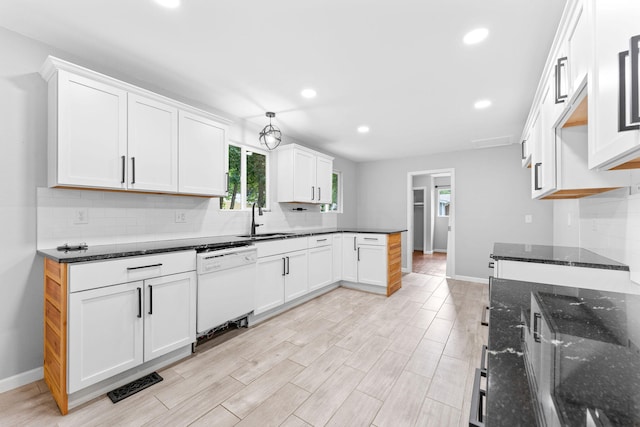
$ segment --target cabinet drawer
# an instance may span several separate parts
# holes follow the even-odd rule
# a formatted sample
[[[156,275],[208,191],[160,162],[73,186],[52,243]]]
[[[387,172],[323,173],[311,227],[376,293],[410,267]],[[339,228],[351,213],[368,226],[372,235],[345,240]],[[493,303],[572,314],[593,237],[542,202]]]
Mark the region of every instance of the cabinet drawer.
[[[357,245],[386,245],[386,234],[357,234]]]
[[[304,250],[308,248],[308,237],[303,237],[301,238],[292,238],[261,242],[254,242],[257,249],[257,256],[260,258],[300,250]]]
[[[135,281],[188,271],[196,270],[196,261],[195,250],[124,258],[111,260],[73,264],[69,265],[69,276],[70,292],[76,292],[111,285]]]
[[[331,245],[333,244],[333,234],[324,234],[320,235],[316,235],[308,237],[308,248],[312,248]]]

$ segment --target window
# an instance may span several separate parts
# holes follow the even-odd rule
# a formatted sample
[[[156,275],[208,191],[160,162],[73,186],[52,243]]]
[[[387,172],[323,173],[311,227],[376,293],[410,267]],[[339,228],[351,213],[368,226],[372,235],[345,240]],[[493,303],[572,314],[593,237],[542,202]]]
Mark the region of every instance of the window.
[[[447,189],[437,189],[438,195],[438,217],[445,217],[449,215],[451,191],[448,187]]]
[[[259,149],[230,143],[228,149],[228,186],[227,195],[220,199],[220,208],[227,210],[240,210],[248,208],[254,203],[262,207],[266,207],[268,199],[268,158],[267,153]]]
[[[331,204],[324,204],[320,207],[322,212],[334,212],[338,213],[342,212],[342,176],[341,172],[334,171],[332,175],[332,200]]]

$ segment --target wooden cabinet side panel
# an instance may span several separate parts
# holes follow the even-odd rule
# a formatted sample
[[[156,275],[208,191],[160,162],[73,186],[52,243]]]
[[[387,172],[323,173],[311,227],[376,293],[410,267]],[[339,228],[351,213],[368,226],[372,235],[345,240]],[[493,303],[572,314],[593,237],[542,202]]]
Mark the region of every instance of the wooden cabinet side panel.
[[[68,400],[66,384],[67,353],[67,264],[57,263],[45,257],[44,275],[44,378],[63,416],[68,413]]]
[[[399,232],[388,236],[387,243],[387,259],[388,264],[387,275],[388,273],[387,282],[387,296],[391,295],[401,288],[401,278],[402,274],[401,269],[401,236]]]

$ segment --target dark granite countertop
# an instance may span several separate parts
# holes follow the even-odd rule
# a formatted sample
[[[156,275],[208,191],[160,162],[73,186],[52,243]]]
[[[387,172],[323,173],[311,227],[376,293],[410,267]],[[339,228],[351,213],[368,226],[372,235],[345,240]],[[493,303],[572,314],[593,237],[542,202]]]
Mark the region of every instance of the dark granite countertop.
[[[628,266],[585,249],[576,247],[538,245],[503,243],[495,243],[491,257],[495,260],[505,260],[560,265],[615,270],[630,271]]]
[[[319,229],[304,231],[286,232],[273,236],[261,237],[260,233],[254,238],[231,235],[157,241],[90,246],[85,250],[69,251],[59,250],[55,248],[38,250],[39,254],[57,262],[70,263],[82,262],[116,258],[189,250],[201,251],[226,248],[243,245],[249,245],[257,241],[274,240],[343,232],[389,234],[401,233],[406,229],[345,228],[343,229]]]
[[[547,425],[577,426],[596,425],[608,425],[621,426],[640,425],[640,301],[640,295],[635,295],[500,279],[493,279],[491,287],[491,306],[489,326],[486,426],[523,426],[546,425],[540,420],[545,419]],[[600,419],[600,424],[587,424],[588,417]]]

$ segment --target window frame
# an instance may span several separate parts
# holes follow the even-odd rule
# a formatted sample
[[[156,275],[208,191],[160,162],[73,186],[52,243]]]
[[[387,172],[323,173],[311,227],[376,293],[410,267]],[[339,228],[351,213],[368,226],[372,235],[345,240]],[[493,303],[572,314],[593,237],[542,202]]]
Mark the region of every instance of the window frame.
[[[436,200],[437,210],[437,217],[447,218],[451,215],[447,215],[441,214],[440,205],[440,199],[441,191],[445,191],[448,190],[449,192],[449,205],[451,202],[451,187],[449,186],[444,186],[443,184],[442,188],[436,188],[437,202]]]
[[[219,210],[223,212],[240,212],[250,210],[252,206],[248,206],[246,202],[247,192],[247,161],[246,156],[247,151],[254,153],[260,154],[265,156],[265,205],[262,211],[270,211],[270,152],[258,147],[233,141],[227,141],[225,153],[225,173],[229,174],[229,147],[232,146],[240,148],[240,168],[241,172],[240,181],[240,209],[234,209],[220,208]],[[227,178],[227,184],[226,195],[221,198],[224,198],[229,195],[229,178]]]
[[[321,204],[321,213],[343,213],[343,173],[338,170],[332,170],[332,183],[333,181],[333,175],[337,175],[337,179],[338,183],[337,188],[337,210],[322,210],[324,206],[331,205],[329,204]],[[333,186],[332,188],[332,196],[333,194]]]

